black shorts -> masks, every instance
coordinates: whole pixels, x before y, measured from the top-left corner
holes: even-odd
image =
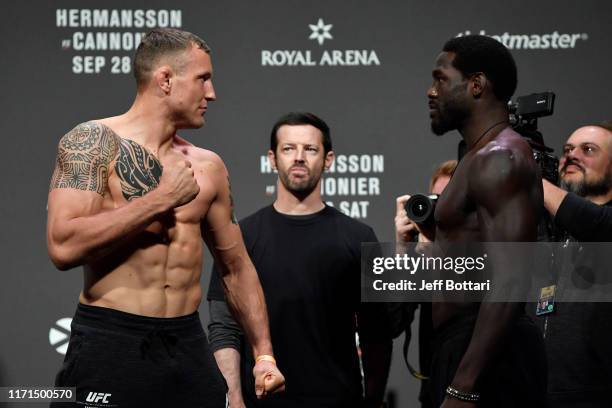
[[[111,309],[79,304],[72,323],[70,341],[63,365],[56,378],[55,385],[59,387],[76,387],[76,403],[51,404],[52,407],[107,408],[148,407],[192,407],[225,408],[227,387],[211,352],[197,312],[189,315],[173,318],[152,318],[122,312]]]
[[[514,408],[518,407],[533,408],[546,408],[547,367],[545,349],[541,332],[529,317],[522,315],[516,321],[498,356],[480,377],[475,391],[481,394],[479,408]],[[431,388],[434,407],[439,407],[446,396],[445,390],[452,382],[459,364],[471,340],[477,315],[471,314],[457,316],[442,324],[435,332],[432,348],[433,356],[431,372]]]

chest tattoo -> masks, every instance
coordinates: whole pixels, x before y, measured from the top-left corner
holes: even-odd
[[[162,171],[162,166],[158,159],[142,146],[132,141],[126,139],[122,139],[120,145],[120,149],[118,158],[115,167],[116,172],[119,178],[123,195],[126,200],[130,201],[136,198],[141,197],[158,186]]]

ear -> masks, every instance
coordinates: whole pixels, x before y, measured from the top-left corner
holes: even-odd
[[[269,162],[271,166],[274,170],[277,170],[275,153],[271,150],[270,151],[269,149],[267,154]]]
[[[470,88],[471,93],[474,98],[480,98],[484,94],[485,90],[488,86],[488,81],[484,73],[478,72],[470,76]]]
[[[333,151],[329,151],[326,155],[325,160],[325,169],[327,172],[331,166],[334,160],[335,156]]]
[[[158,88],[162,90],[165,94],[169,94],[171,90],[172,86],[173,71],[172,71],[171,67],[167,65],[159,66],[155,71],[153,75],[153,79]]]

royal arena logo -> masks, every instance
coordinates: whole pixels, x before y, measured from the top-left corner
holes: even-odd
[[[514,50],[528,50],[535,49],[539,50],[548,49],[574,49],[580,41],[584,42],[590,37],[585,33],[560,33],[554,30],[552,33],[534,34],[511,34],[507,32],[495,35],[487,34],[485,30],[480,30],[477,34],[490,36],[500,42],[509,49]],[[472,32],[468,30],[457,35],[459,37],[472,34]]]
[[[278,67],[289,66],[307,66],[381,66],[380,60],[374,50],[368,50],[348,49],[340,50],[336,49],[312,50],[261,50],[261,66],[268,66]],[[309,28],[311,32],[308,39],[313,40],[321,47],[324,45],[326,40],[330,41],[334,39],[332,32],[333,24],[326,23],[322,18],[319,18],[316,24],[309,24]]]

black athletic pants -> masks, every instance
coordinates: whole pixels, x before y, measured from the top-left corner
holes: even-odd
[[[71,328],[71,337],[63,366],[56,378],[56,387],[76,387],[76,403],[51,404],[52,407],[109,407],[190,407],[225,408],[227,387],[211,352],[197,312],[189,315],[173,318],[153,318],[130,314],[110,309],[79,304]]]
[[[518,318],[499,355],[492,364],[481,376],[475,390],[482,395],[478,408],[541,408],[546,406],[547,365],[542,333],[528,316],[524,315]],[[452,382],[459,364],[471,340],[477,315],[472,314],[467,316],[458,316],[442,324],[434,333],[432,366],[431,373],[431,389],[434,407],[439,407],[445,398],[445,390]]]

